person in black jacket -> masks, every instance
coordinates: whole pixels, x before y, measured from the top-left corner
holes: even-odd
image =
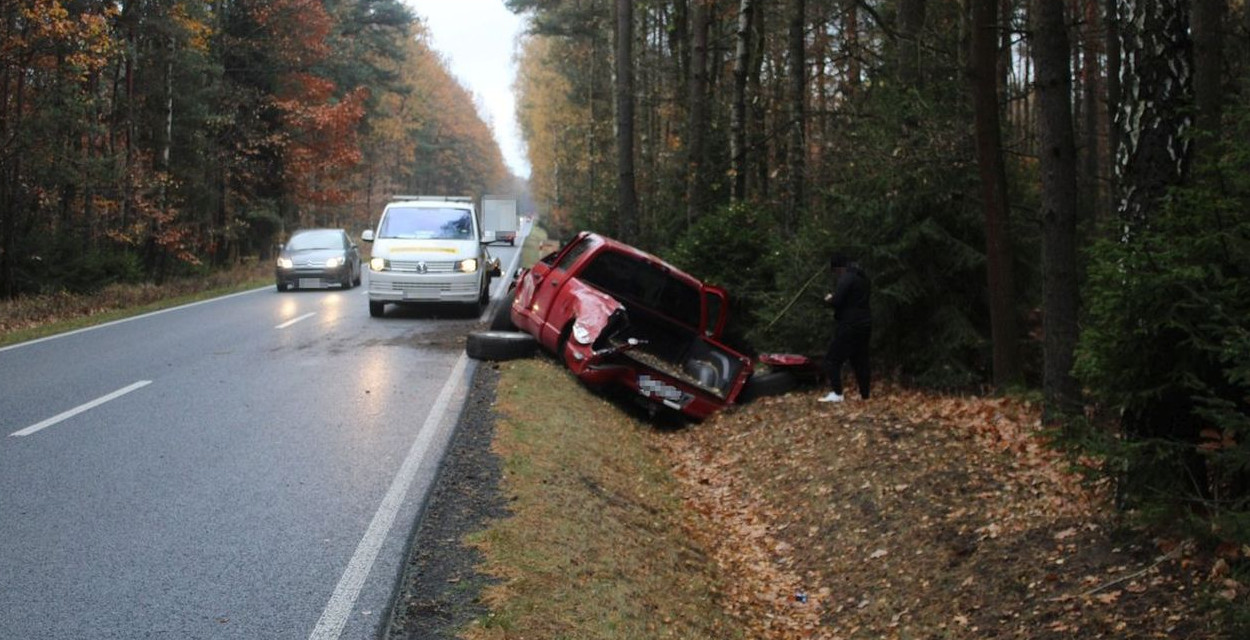
[[[870,280],[862,269],[843,254],[835,252],[830,261],[830,266],[836,277],[835,291],[825,296],[824,300],[834,308],[836,326],[835,333],[822,366],[831,386],[831,391],[819,399],[820,402],[840,402],[844,399],[841,375],[843,364],[849,360],[862,398],[867,400],[870,394],[871,374],[870,360],[871,320],[870,296],[871,292]]]

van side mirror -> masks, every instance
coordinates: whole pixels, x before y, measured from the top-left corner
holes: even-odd
[[[374,230],[365,230],[361,235],[361,240],[365,242],[373,242],[375,238],[374,237]]]

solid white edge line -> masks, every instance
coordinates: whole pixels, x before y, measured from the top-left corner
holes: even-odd
[[[297,323],[317,315],[315,312],[310,312],[275,326],[275,329],[284,329]]]
[[[144,380],[135,383],[55,416],[16,432],[9,435],[13,437],[22,437],[27,436],[103,404],[118,398],[131,392],[151,384],[151,380]]]
[[[271,287],[266,286],[255,289],[203,300],[127,318],[112,321],[92,326],[31,340],[0,348],[1,352],[46,342],[116,325],[160,315],[197,306],[263,291]]]
[[[417,473],[425,459],[425,454],[448,408],[453,391],[461,384],[468,357],[462,352],[419,433],[389,488],[323,612],[309,636],[309,640],[337,640],[341,635],[366,579],[389,532],[396,516]]]

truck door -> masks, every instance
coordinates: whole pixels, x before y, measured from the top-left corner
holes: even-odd
[[[537,264],[531,273],[532,291],[518,291],[518,298],[525,307],[531,326],[531,333],[539,338],[540,342],[554,350],[561,327],[548,327],[547,323],[552,304],[568,277],[568,270],[590,247],[591,243],[585,236],[581,236],[563,250],[545,271]]]

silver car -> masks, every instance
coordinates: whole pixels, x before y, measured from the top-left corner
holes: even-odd
[[[343,229],[308,229],[295,232],[281,249],[275,268],[276,287],[280,293],[289,289],[320,288],[335,285],[348,289],[361,283],[361,259],[359,249]]]

